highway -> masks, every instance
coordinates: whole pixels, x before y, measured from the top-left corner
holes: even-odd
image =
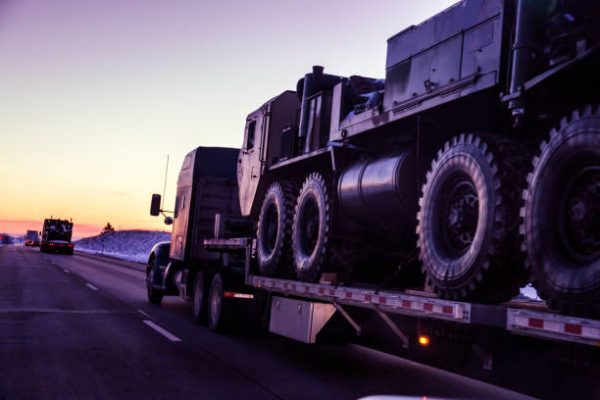
[[[216,334],[191,322],[191,305],[178,298],[166,297],[161,306],[147,304],[143,265],[80,255],[69,256],[42,254],[38,249],[19,246],[0,246],[0,399],[161,399],[176,398],[222,399],[354,399],[377,394],[422,397],[484,399],[527,399],[531,398],[505,389],[350,344],[305,345],[255,329],[248,333]]]

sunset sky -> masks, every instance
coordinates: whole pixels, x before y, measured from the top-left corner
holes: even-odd
[[[77,238],[97,234],[108,221],[118,229],[167,229],[159,218],[148,216],[151,193],[162,193],[166,155],[170,155],[166,205],[172,206],[177,172],[185,153],[198,145],[240,147],[246,115],[283,90],[295,88],[296,81],[317,63],[333,74],[384,77],[386,38],[452,4],[453,0],[385,0],[370,2],[354,0],[241,0],[219,1],[183,0],[0,0],[0,231],[22,235],[26,229],[40,229],[44,217],[73,218]]]

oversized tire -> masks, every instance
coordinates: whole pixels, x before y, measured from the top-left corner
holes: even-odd
[[[266,276],[284,276],[290,271],[291,255],[291,247],[290,247],[295,198],[295,186],[289,182],[275,182],[270,186],[265,195],[258,219],[257,236],[257,260],[259,272]]]
[[[419,205],[417,233],[418,237],[419,258],[426,277],[426,284],[441,297],[452,299],[467,299],[485,302],[498,302],[507,300],[519,293],[519,287],[526,283],[526,275],[518,240],[519,210],[521,203],[521,193],[525,185],[525,168],[529,154],[519,143],[495,135],[483,134],[461,134],[445,144],[438,154],[426,176]]]
[[[212,331],[219,332],[226,330],[227,326],[227,322],[230,316],[228,314],[227,300],[224,296],[224,281],[222,276],[220,273],[216,273],[212,278],[209,292],[208,303],[208,326]]]
[[[206,290],[205,273],[202,271],[198,271],[194,279],[192,297],[192,316],[194,323],[198,324],[202,324],[206,322],[207,316],[207,311]]]
[[[292,244],[294,264],[297,278],[302,281],[317,282],[321,274],[328,261],[330,254],[330,246],[332,227],[332,202],[329,189],[324,177],[319,173],[311,173],[306,179],[299,193],[294,216],[292,232]]]
[[[542,143],[539,156],[533,158],[533,172],[527,176],[528,187],[524,193],[523,222],[521,228],[523,239],[523,249],[527,255],[527,265],[531,269],[533,284],[542,298],[547,299],[550,306],[566,313],[588,316],[600,317],[600,108],[588,106],[582,110],[573,112],[571,117],[562,119],[559,128],[551,131],[549,140]]]
[[[149,303],[156,304],[161,304],[163,299],[164,295],[163,291],[154,287],[154,283],[152,277],[155,267],[156,258],[151,258],[148,265],[148,271],[146,279],[147,291],[147,298]]]

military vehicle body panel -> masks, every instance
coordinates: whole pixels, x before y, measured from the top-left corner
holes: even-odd
[[[388,40],[384,110],[397,110],[417,106],[429,99],[444,93],[444,101],[454,100],[449,94],[475,84],[478,91],[498,83],[500,73],[503,30],[504,2],[500,0],[490,1],[479,0],[458,4],[420,24],[409,28]],[[484,79],[485,75],[491,75],[490,79]]]
[[[249,115],[246,120],[243,146],[240,151],[237,170],[239,187],[240,204],[242,215],[247,216],[256,212],[256,194],[259,189],[259,182],[263,191],[267,182],[259,180],[265,171],[278,162],[289,158],[293,153],[291,135],[280,134],[287,128],[291,129],[294,125],[297,118],[297,112],[299,101],[295,92],[286,91],[267,102],[257,110]]]

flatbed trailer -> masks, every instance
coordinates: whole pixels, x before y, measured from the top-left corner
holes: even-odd
[[[600,347],[600,321],[562,315],[547,309],[541,302],[533,301],[514,300],[503,305],[490,305],[451,301],[427,296],[370,289],[305,283],[250,275],[248,279],[249,285],[255,288],[275,293],[329,303],[370,309],[385,313],[399,314],[412,317],[437,319],[466,324],[475,324],[497,328],[504,328],[512,333],[553,340],[573,342]]]
[[[499,305],[482,304],[441,299],[431,293],[411,290],[401,291],[305,282],[267,277],[252,274],[250,262],[246,264],[245,283],[250,288],[266,291],[271,294],[332,304],[360,335],[360,327],[342,307],[348,306],[372,310],[382,316],[387,325],[392,322],[383,315],[394,314],[417,318],[425,318],[504,329],[510,333],[557,341],[562,341],[600,347],[600,320],[563,315],[551,310],[541,301],[518,299]],[[243,238],[233,239],[211,239],[204,242],[207,249],[218,250],[246,249],[250,254],[252,250],[252,240]],[[403,346],[408,347],[406,334]],[[393,325],[389,327],[398,333]]]
[[[442,299],[432,293],[416,290],[399,290],[371,285],[344,285],[332,283],[313,283],[256,275],[255,238],[204,239],[204,247],[209,251],[246,253],[245,265],[229,266],[244,271],[225,286],[236,288],[228,290],[228,318],[236,320],[242,313],[235,306],[251,303],[261,303],[262,317],[255,314],[253,319],[267,322],[269,332],[306,343],[348,341],[470,376],[542,398],[599,398],[600,384],[597,379],[600,368],[600,320],[566,315],[550,309],[543,301],[517,298],[503,304],[488,304]]]

